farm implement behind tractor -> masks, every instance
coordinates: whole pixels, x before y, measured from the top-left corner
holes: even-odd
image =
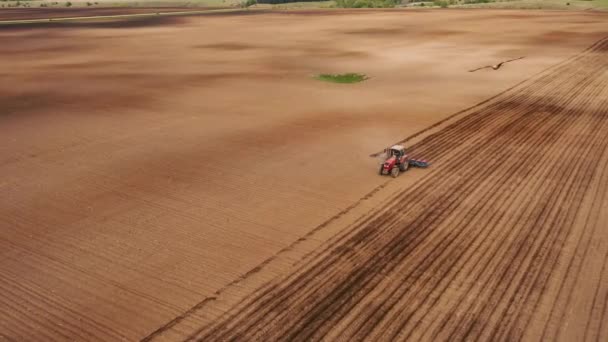
[[[410,166],[422,168],[425,168],[429,166],[429,164],[426,160],[416,159],[412,159],[406,154],[405,149],[402,145],[395,145],[385,150],[387,155],[384,161],[380,166],[379,173],[381,175],[386,175],[390,174],[394,179],[398,176],[400,172],[404,172],[408,170]]]

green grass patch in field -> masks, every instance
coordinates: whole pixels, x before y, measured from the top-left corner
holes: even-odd
[[[329,82],[340,83],[356,83],[361,82],[369,78],[365,74],[352,73],[346,73],[344,74],[320,74],[315,77],[318,80]]]

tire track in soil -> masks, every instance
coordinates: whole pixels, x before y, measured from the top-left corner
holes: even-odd
[[[458,231],[457,227],[453,227],[452,229]],[[408,307],[407,303],[406,305],[405,303],[404,307]],[[506,173],[508,173],[513,172],[511,169],[509,172]],[[365,320],[369,323],[369,319]],[[436,260],[435,263],[437,263]],[[519,151],[518,153],[520,153]],[[483,200],[482,201],[483,203]]]
[[[525,305],[531,308],[535,308],[548,282],[549,277],[555,268],[564,245],[571,233],[576,215],[580,209],[585,195],[592,190],[590,184],[598,168],[600,159],[593,156],[599,152],[602,156],[606,148],[607,141],[605,133],[606,129],[604,113],[608,112],[608,104],[605,100],[603,106],[598,112],[589,130],[593,135],[585,137],[588,141],[579,145],[585,149],[583,158],[577,174],[571,177],[573,184],[570,189],[571,193],[569,205],[577,210],[563,211],[558,213],[562,215],[564,223],[558,225],[563,228],[554,230],[556,236],[551,244],[547,244],[547,248],[538,249],[532,260],[544,260],[541,264],[531,265],[524,275],[531,274],[530,278],[524,277],[516,289],[517,296],[509,303],[509,310],[500,319],[508,323],[500,327],[494,327],[492,338],[497,335],[504,338],[507,333],[504,327],[513,325],[515,319],[519,317],[518,324],[524,324],[533,311],[524,312]],[[512,330],[521,333],[522,329],[514,329]],[[531,269],[533,266],[538,266],[537,270]],[[525,282],[529,278],[532,282]],[[597,94],[595,98],[601,98]],[[562,207],[565,201],[561,203]]]
[[[607,148],[608,101],[596,98],[606,86],[607,74],[596,71],[608,68],[608,39],[603,39],[577,56],[504,93],[412,146],[412,155],[424,155],[435,163],[418,184],[395,195],[385,203],[391,203],[352,225],[288,275],[276,279],[243,300],[218,320],[190,335],[190,339],[203,340],[302,340],[338,337],[353,340],[376,338],[403,339],[426,331],[432,326],[434,337],[506,339],[523,336],[521,316],[529,318],[542,295],[579,208],[600,163],[588,157],[594,150]],[[462,292],[448,301],[448,290],[456,285]],[[566,157],[575,167],[559,169]],[[536,154],[539,163],[528,161]],[[467,315],[457,315],[465,307]],[[467,159],[466,168],[460,164]]]
[[[429,258],[426,260],[432,259],[434,258]]]
[[[499,279],[498,284],[502,287],[503,291],[500,295],[492,294],[492,298],[499,300],[504,296],[504,291],[507,291],[506,287],[510,282],[505,281],[505,278],[509,279],[505,272]],[[522,239],[522,243],[518,244],[517,252],[514,257],[520,257],[525,258],[530,254],[520,254],[521,251],[525,246],[524,242],[531,237],[526,235],[526,239]],[[485,304],[483,309],[488,311],[497,312],[497,305],[500,304],[495,302],[485,303]],[[552,191],[553,196],[551,196],[552,202],[557,202],[557,200],[553,200],[555,196],[562,195],[563,187],[556,187]],[[473,329],[472,325],[468,325],[470,322],[466,324],[461,321],[453,324],[456,326],[463,326],[461,325],[469,326],[469,331],[463,336],[468,337]],[[523,264],[521,263],[517,263],[513,257],[509,262],[515,264],[517,269]],[[550,206],[546,204],[543,207],[543,213],[546,213],[547,208],[554,208],[554,206]],[[538,218],[543,220],[543,224],[549,224],[548,217]],[[468,319],[478,326],[479,321],[474,318],[470,318]],[[536,241],[539,235],[535,235],[532,241]],[[509,308],[510,310],[514,305],[514,303],[510,303]],[[569,194],[572,190],[572,186],[568,189]],[[553,164],[551,168],[558,170]],[[486,288],[493,288],[486,285]],[[526,279],[525,274],[522,279]],[[544,236],[546,240],[548,235]],[[511,298],[508,295],[504,297]],[[554,193],[559,190],[558,194]],[[504,320],[502,324],[506,324]],[[530,249],[527,250],[529,253]]]
[[[353,327],[357,333],[356,338],[363,338],[367,336],[366,333],[370,333],[372,328],[379,329],[373,322],[379,322],[394,308],[395,304],[393,301],[381,301],[382,307],[376,305],[371,312],[363,311],[359,311],[358,318],[361,322],[354,323],[350,322],[349,327]],[[402,283],[415,285],[426,274],[420,272],[422,266],[417,263],[418,267],[414,270],[404,271],[402,267],[398,272],[409,272],[405,278],[400,279]],[[389,294],[379,294],[382,296],[396,297],[396,301],[400,300],[404,294],[403,290],[409,286],[394,286],[398,284],[394,282],[389,285],[391,289]],[[449,243],[445,246],[445,242],[454,241],[455,237],[450,235],[458,230],[453,230],[449,235],[445,237],[435,246],[430,246],[433,255],[440,251],[442,247],[449,246]],[[431,255],[431,258],[422,261],[426,267],[436,266],[438,258],[433,260]],[[428,278],[423,280],[425,283],[431,279]],[[379,300],[379,296],[372,299]],[[366,330],[366,325],[371,329]],[[386,283],[386,280],[381,281]],[[441,255],[435,255],[438,257]],[[436,272],[436,270],[430,273]],[[417,289],[423,289],[419,287]],[[358,304],[361,306],[364,304]]]
[[[598,223],[601,206],[604,202],[607,191],[608,169],[608,158],[604,158],[602,169],[603,171],[599,178],[595,194],[592,201],[594,207],[590,210],[590,214],[585,221],[585,234],[588,230],[592,230],[586,240],[584,248],[581,248],[584,252],[581,263],[586,260],[588,250],[591,248],[592,241],[598,229],[589,229],[599,227]],[[590,325],[594,323],[594,316],[598,316],[598,311],[604,307],[600,305],[599,297],[602,290],[602,280],[607,275],[608,267],[608,250],[606,250],[602,259],[603,261],[594,295],[586,325],[585,332],[582,341],[588,341],[588,334],[591,329]],[[558,300],[554,300],[549,317],[543,327],[543,332],[542,339],[546,336],[548,326],[547,325],[553,316],[556,315]],[[573,284],[568,292],[568,296],[566,302],[566,306],[573,302],[573,296],[575,289]],[[572,275],[567,272],[568,275],[575,280],[579,279],[582,269],[582,265],[578,265],[576,273]],[[600,316],[600,320],[596,320],[600,325],[595,331],[597,340],[601,339],[601,324],[604,318]],[[564,291],[564,286],[568,276],[560,285],[560,289],[556,298]],[[581,247],[581,243],[584,238],[584,233],[581,237],[577,244],[577,251]],[[561,314],[559,321],[564,321],[566,314],[565,309]],[[568,272],[573,264],[572,262],[568,266]],[[589,223],[591,218],[593,224]]]
[[[484,194],[479,202],[485,205],[475,206],[475,213],[471,214],[471,212],[463,214],[458,217],[460,221],[457,221],[455,226],[453,220],[450,224],[451,233],[455,231],[458,232],[458,239],[462,239],[460,236],[466,227],[475,223],[478,225],[485,225],[496,224],[496,218],[497,214],[505,214],[497,210],[497,207],[491,207],[492,204],[498,205],[502,201],[508,200],[512,202],[513,194],[512,190],[501,193],[501,195],[507,195],[507,197],[501,196],[489,196],[489,192]],[[435,267],[431,273],[441,272],[442,276],[438,279],[428,278],[424,280],[424,287],[418,289],[429,289],[428,282],[432,280],[440,282],[444,282],[452,276],[448,274],[453,271],[453,265],[443,266],[441,259],[429,258]],[[510,175],[515,172],[525,172],[525,175],[517,175],[517,177],[529,177],[528,173],[533,169],[529,165],[518,163],[514,163],[499,177],[503,178]],[[409,313],[406,317],[401,317],[402,325],[396,324],[397,327],[396,331],[401,332],[404,330],[404,326],[407,325],[412,315],[417,314],[423,310],[419,309],[414,312]],[[463,248],[462,252],[458,256],[457,261],[462,260],[463,256],[468,253],[471,246],[476,240],[469,240],[466,245],[460,246],[456,246],[453,248]],[[409,307],[413,305],[412,301],[417,300],[421,293],[418,292],[410,296],[415,296],[404,303],[400,303],[399,307]],[[512,151],[511,153],[519,155],[533,155],[535,148],[531,151],[526,152],[520,151]],[[480,213],[482,208],[490,215],[489,218]],[[425,304],[432,292],[429,292],[422,301]],[[489,237],[480,234],[474,238],[479,239],[483,236],[484,241]],[[507,189],[512,186],[501,182],[501,187],[507,187]],[[392,303],[390,309],[394,309],[395,303]],[[472,258],[470,253],[466,260]],[[503,217],[498,216],[498,221]],[[434,289],[437,285],[430,287]],[[393,324],[387,323],[390,327]],[[462,263],[458,270],[462,268]],[[495,186],[494,191],[498,190]],[[378,330],[383,328],[375,328]],[[450,240],[455,240],[455,237]],[[402,288],[398,290],[404,290]],[[441,243],[445,241],[444,239]]]
[[[432,261],[436,263],[436,259],[434,257],[430,257],[428,258],[424,261],[429,260],[434,260]],[[409,307],[406,305],[402,306],[405,307]],[[457,230],[459,229],[455,229],[453,230]]]

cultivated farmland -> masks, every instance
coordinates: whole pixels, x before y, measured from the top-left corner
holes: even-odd
[[[333,11],[255,12],[173,18],[1,27],[0,32],[3,76],[0,121],[0,337],[21,340],[371,340],[603,340],[608,338],[608,168],[608,32],[605,13],[452,10],[448,11]],[[430,169],[408,171],[396,179],[377,176],[378,151],[394,143],[404,143],[412,155],[432,161]],[[364,73],[369,79],[352,85],[318,81],[316,74]],[[467,71],[517,57],[526,57],[495,70]]]

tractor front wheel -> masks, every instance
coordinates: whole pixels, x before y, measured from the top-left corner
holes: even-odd
[[[399,175],[400,170],[399,172],[399,167],[395,166],[394,166],[391,171],[391,175],[394,179],[395,178]]]

